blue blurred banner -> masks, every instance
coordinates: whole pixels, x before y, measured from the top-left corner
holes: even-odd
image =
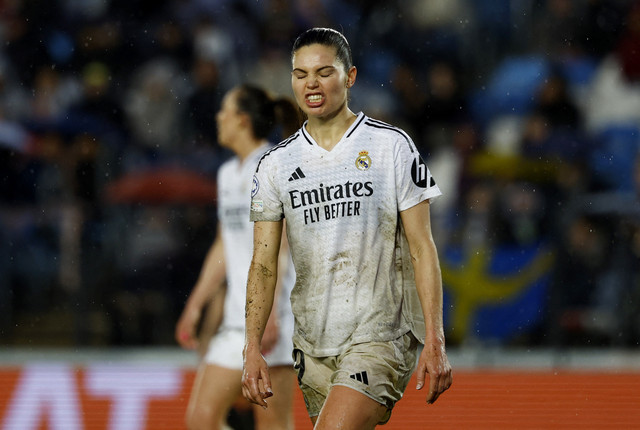
[[[444,317],[449,340],[457,343],[475,339],[503,343],[531,330],[543,319],[553,263],[553,254],[546,246],[536,245],[528,247],[512,247],[480,248],[469,250],[453,247],[445,249],[441,258],[443,285],[445,296]]]

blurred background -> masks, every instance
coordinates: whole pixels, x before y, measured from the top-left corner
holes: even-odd
[[[310,26],[328,26],[341,30],[351,43],[358,72],[350,107],[403,128],[412,136],[445,195],[433,204],[433,226],[442,264],[447,338],[450,347],[487,346],[539,348],[594,347],[638,348],[640,340],[640,203],[640,3],[629,0],[304,0],[7,0],[0,2],[0,343],[1,347],[174,347],[173,328],[215,233],[215,173],[229,154],[217,145],[214,117],[224,92],[242,81],[260,84],[280,95],[290,95],[290,48],[294,38]]]

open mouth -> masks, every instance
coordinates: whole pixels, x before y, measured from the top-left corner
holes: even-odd
[[[310,104],[317,104],[321,102],[322,102],[323,98],[322,95],[318,94],[311,94],[306,97],[307,102]]]

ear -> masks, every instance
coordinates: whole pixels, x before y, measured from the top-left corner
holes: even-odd
[[[251,122],[250,118],[248,114],[244,112],[239,112],[238,115],[238,119],[243,128],[250,128],[251,126]]]
[[[349,70],[347,74],[347,78],[346,85],[347,88],[351,88],[355,83],[357,74],[357,70],[355,66],[352,66]]]

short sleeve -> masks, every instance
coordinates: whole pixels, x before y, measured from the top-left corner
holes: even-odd
[[[398,210],[401,211],[408,209],[425,200],[432,200],[442,194],[435,180],[432,176],[429,169],[417,150],[413,142],[407,135],[403,133],[396,143],[395,164]]]
[[[251,195],[251,204],[250,217],[251,221],[278,221],[284,218],[282,201],[280,200],[277,187],[273,180],[275,172],[272,172],[273,167],[264,159],[258,165],[253,177]]]

